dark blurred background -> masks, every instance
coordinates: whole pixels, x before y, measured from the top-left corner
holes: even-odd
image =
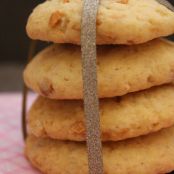
[[[1,21],[0,28],[1,32],[0,33],[0,44],[1,42],[0,51],[0,91],[17,91],[21,90],[22,86],[22,71],[26,62],[27,55],[29,44],[29,40],[25,32],[25,27],[27,19],[33,8],[38,4],[44,1],[42,0],[1,0],[0,11],[0,23]],[[40,41],[38,51],[43,46]],[[174,0],[170,0],[171,1],[174,5]]]
[[[0,44],[1,42],[0,51],[0,91],[17,91],[22,89],[22,71],[26,62],[27,55],[29,44],[29,40],[25,32],[25,27],[29,14],[31,13],[33,8],[38,4],[44,1],[40,0],[1,0],[0,11],[0,19],[1,23],[0,26]]]

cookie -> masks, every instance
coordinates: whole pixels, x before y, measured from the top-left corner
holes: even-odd
[[[97,44],[136,44],[143,43],[158,37],[169,35],[174,33],[174,13],[168,9],[164,6],[160,4],[155,0],[101,0],[97,19]],[[29,18],[27,26],[27,32],[29,36],[33,39],[37,39],[47,41],[51,41],[57,43],[67,43],[80,44],[81,22],[82,4],[83,0],[51,0],[37,6],[32,13]]]
[[[100,106],[102,138],[104,142],[110,140],[112,141],[116,141],[147,134],[151,132],[157,131],[163,128],[168,127],[174,125],[174,85],[165,85],[167,86],[155,87],[146,91],[129,94],[125,96],[117,98],[103,99],[100,100]],[[30,110],[29,115],[29,121],[30,129],[31,133],[38,137],[50,137],[55,139],[64,140],[84,141],[86,136],[85,131],[85,118],[83,108],[83,102],[79,100],[52,100],[41,97],[39,97],[34,103]]]
[[[174,43],[166,40],[158,39],[147,43],[138,45],[128,46],[99,46],[98,49],[98,89],[99,97],[102,98],[126,95],[128,93],[150,88],[150,87],[172,82],[174,78]],[[79,46],[64,44],[56,44],[47,48],[37,55],[26,68],[24,74],[24,80],[27,86],[43,96],[53,99],[83,99],[82,71],[81,52]]]
[[[174,168],[174,126],[163,130],[159,132],[149,135],[128,140],[117,142],[111,142],[103,143],[104,174],[113,174],[155,174],[166,173],[171,172]],[[30,136],[27,141],[26,150],[26,154],[34,166],[39,169],[43,172],[49,174],[88,174],[88,164],[87,159],[86,148],[85,143],[73,142],[67,142],[55,140],[47,139],[43,139],[37,138]]]

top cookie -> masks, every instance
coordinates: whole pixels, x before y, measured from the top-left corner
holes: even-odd
[[[97,44],[136,44],[143,43],[158,37],[169,35],[174,33],[174,13],[168,9],[164,6],[160,4],[155,0],[101,0],[100,3],[97,20]],[[27,32],[29,36],[33,39],[37,39],[47,41],[52,41],[56,43],[69,43],[80,44],[80,33],[82,6],[82,0],[51,0],[45,2],[37,7],[35,9],[29,18],[27,26]]]

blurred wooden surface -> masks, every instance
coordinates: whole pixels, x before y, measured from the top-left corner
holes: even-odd
[[[2,63],[4,64],[0,64],[0,92],[4,92],[13,91],[13,92],[18,91],[22,91],[22,73],[24,66],[25,65],[13,63]]]

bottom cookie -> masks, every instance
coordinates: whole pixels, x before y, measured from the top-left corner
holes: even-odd
[[[109,142],[103,143],[104,172],[106,174],[157,174],[168,173],[174,170],[174,126],[149,135],[127,140],[118,142]],[[84,143],[46,139],[36,138],[32,135],[28,137],[26,144],[26,155],[33,165],[44,173],[49,174],[88,174],[88,165],[87,158],[86,147]]]

